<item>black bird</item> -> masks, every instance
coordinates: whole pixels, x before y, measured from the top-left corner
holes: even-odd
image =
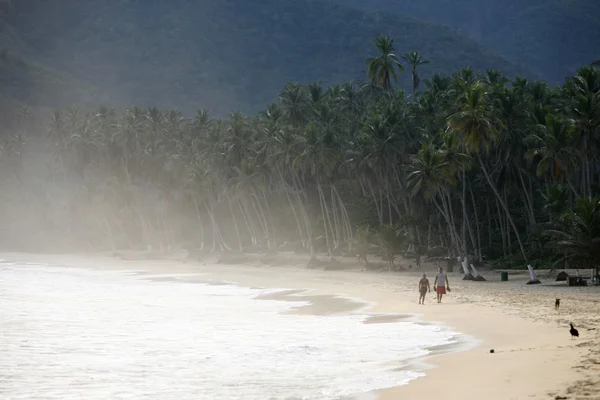
[[[555,310],[558,310],[560,306],[560,299],[556,298],[558,299],[555,299]]]
[[[577,329],[576,330],[571,322],[570,327],[571,325],[570,334],[572,335],[572,339],[574,337],[579,337],[579,333]]]

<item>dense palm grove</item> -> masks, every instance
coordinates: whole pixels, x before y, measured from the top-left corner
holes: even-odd
[[[129,108],[119,113],[106,106],[90,111],[71,109],[55,111],[49,121],[39,121],[23,109],[17,131],[3,136],[0,172],[4,247],[19,246],[28,250],[76,249],[151,249],[164,252],[180,248],[208,251],[275,251],[286,249],[331,255],[374,252],[390,257],[403,252],[495,259],[519,266],[571,263],[595,265],[600,262],[600,202],[597,196],[600,182],[600,71],[591,66],[583,67],[560,88],[519,78],[511,81],[495,70],[479,75],[467,67],[449,76],[436,75],[421,83],[418,67],[427,61],[418,51],[396,57],[393,40],[382,36],[374,41],[380,54],[367,60],[368,83],[350,82],[331,86],[288,84],[274,103],[254,117],[235,112],[221,120],[200,109],[192,119],[175,110]],[[414,85],[411,93],[393,89],[397,78],[404,69]],[[42,127],[46,135],[36,134]]]

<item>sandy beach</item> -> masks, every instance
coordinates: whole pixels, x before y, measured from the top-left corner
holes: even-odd
[[[525,286],[529,276],[521,272],[509,273],[509,282],[500,282],[499,273],[484,271],[487,282],[462,281],[459,273],[448,274],[452,292],[445,296],[442,304],[436,304],[434,292],[429,294],[425,305],[418,305],[417,283],[421,273],[427,273],[432,281],[436,268],[435,264],[424,264],[421,269],[408,272],[368,272],[352,265],[354,260],[346,260],[350,269],[341,271],[308,270],[304,261],[293,255],[272,257],[267,264],[259,258],[244,265],[226,265],[172,258],[168,260],[125,260],[99,255],[54,255],[0,254],[0,259],[22,262],[40,262],[88,268],[139,270],[148,274],[203,273],[202,279],[232,282],[248,287],[285,288],[305,291],[287,293],[288,297],[310,296],[313,304],[303,312],[326,314],[348,311],[347,300],[331,300],[331,294],[359,299],[372,303],[369,312],[396,314],[418,314],[423,321],[443,324],[474,339],[475,346],[465,351],[440,354],[427,358],[426,376],[404,386],[383,390],[377,394],[380,399],[403,399],[430,398],[437,394],[447,400],[484,398],[488,400],[555,399],[600,399],[600,290],[596,287],[570,287],[538,272],[543,285]],[[568,331],[571,321],[581,333],[579,338],[572,340]],[[561,299],[560,311],[553,309],[556,297]],[[199,278],[189,277],[190,283]]]

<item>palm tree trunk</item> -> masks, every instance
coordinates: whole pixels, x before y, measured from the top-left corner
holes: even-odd
[[[351,252],[352,248],[353,231],[350,219],[345,205],[335,185],[332,186],[333,191],[339,202],[340,209],[342,214],[342,218],[345,228],[346,226],[347,235],[345,239],[348,239],[349,245],[349,252]]]
[[[204,203],[205,208],[207,211],[211,220],[213,227],[213,247],[212,251],[214,252],[216,250],[216,246],[218,246],[220,251],[226,250],[231,251],[231,248],[227,244],[224,239],[220,231],[218,224],[214,215],[214,205],[212,201],[210,203],[210,207]]]
[[[276,249],[277,245],[277,234],[272,213],[268,200],[266,193],[266,189],[262,189],[261,192],[263,196],[263,199],[267,213],[271,228],[271,232],[273,236],[273,244]]]
[[[440,218],[437,218],[437,230],[441,246],[447,249],[448,249],[449,254],[451,251],[452,243],[448,243],[446,239],[444,231],[441,223]]]
[[[491,248],[493,244],[491,231],[492,233],[492,220],[490,207],[488,198],[486,195],[486,208],[488,223],[487,235],[488,243],[488,247]]]
[[[464,168],[463,168],[461,176],[462,176],[462,191],[461,195],[462,209],[463,218],[462,223],[462,240],[464,248],[464,254],[465,260],[468,256],[467,251],[467,240],[466,236],[467,226],[468,215],[467,211],[466,192],[466,185],[467,185]]]
[[[497,197],[496,200],[496,204],[497,212],[498,224],[501,236],[502,241],[503,253],[504,258],[508,255],[507,246],[506,236],[504,226],[503,217],[503,213],[501,212],[499,199]]]
[[[472,245],[473,254],[477,257],[479,256],[479,250],[471,224],[471,222],[470,218],[466,218],[468,219],[465,219],[465,223],[469,236],[471,245]],[[476,211],[473,212],[476,214]]]
[[[300,209],[300,211],[303,217],[306,230],[307,234],[307,242],[308,248],[311,254],[311,259],[315,257],[315,251],[313,243],[312,230],[311,222],[305,207],[302,201],[302,197],[306,198],[306,196],[303,196],[295,190],[292,191],[290,186],[290,193],[295,197]]]
[[[430,250],[431,248],[431,239],[432,227],[432,223],[431,218],[432,220],[432,216],[431,213],[428,217],[428,226],[426,242],[426,246],[427,250]]]
[[[441,206],[436,202],[435,198],[433,199],[434,203],[446,221],[448,228],[450,239],[450,241],[455,248],[457,255],[461,253],[459,241],[450,217],[444,200],[444,196],[445,195],[441,194],[441,198],[442,206]]]
[[[524,195],[526,209],[530,220],[530,227],[533,227],[536,223],[535,212],[532,199],[529,195],[521,170],[517,165],[516,167],[518,175],[523,191],[523,197]]]
[[[449,193],[446,193],[447,207],[447,212],[450,218],[451,222],[451,226],[455,234],[456,239],[458,246],[459,244],[458,251],[458,255],[463,254],[461,255],[466,256],[466,243],[465,243],[460,239],[457,231],[456,230],[456,224],[452,207],[452,201]]]
[[[332,252],[332,249],[328,229],[328,214],[326,217],[326,210],[325,200],[322,191],[321,186],[317,177],[317,187],[320,204],[323,221],[325,237],[326,241],[326,245],[328,249],[328,252],[331,256]]]
[[[284,187],[283,189],[285,192],[287,200],[295,219],[300,239],[303,247],[306,245],[300,221],[296,209],[290,196],[290,193],[287,187],[287,185],[284,181]],[[282,179],[283,181],[283,178],[280,173],[281,180]]]
[[[269,231],[268,226],[269,225],[263,208],[261,204],[260,198],[255,194],[252,194],[252,195],[256,201],[259,211],[263,221],[265,235],[267,243],[267,250],[271,250],[272,249],[271,238]]]
[[[370,181],[367,183],[373,198],[377,213],[379,217],[380,228],[384,227],[383,216],[383,212],[380,207]]]
[[[506,204],[502,199],[489,174],[481,157],[479,153],[476,153],[479,162],[486,179],[492,190],[495,194],[507,215],[509,222],[513,229],[518,243],[523,257],[526,264],[528,264],[528,260],[521,238],[517,228],[511,216],[508,208]]]
[[[204,226],[203,222],[199,208],[196,197],[193,193],[192,198],[195,206],[196,214],[200,228],[201,238],[201,245],[200,249],[202,250],[204,247],[205,241]]]
[[[259,225],[262,231],[261,239],[261,243],[264,245],[265,241],[267,242],[267,247],[269,246],[268,233],[267,225],[266,224],[264,219],[264,215],[259,208],[259,204],[258,206],[255,201],[254,202],[255,196],[253,195],[249,195],[251,196],[248,196],[249,201],[252,206],[254,210],[255,214],[258,217]]]
[[[476,205],[474,194],[472,189],[472,185],[469,186],[471,197],[471,199],[475,217],[475,223],[477,238],[477,253],[478,261],[482,262],[482,260],[481,237],[480,232],[478,213],[478,211]]]
[[[334,197],[333,186],[334,185],[330,185],[330,197],[332,214],[334,226],[333,233],[334,231],[334,236],[337,240],[336,241],[335,250],[337,250],[338,244],[342,235],[340,227],[339,215],[338,217],[339,211],[336,205],[338,200]]]
[[[240,252],[244,251],[243,250],[242,242],[238,224],[237,221],[233,208],[231,204],[231,199],[227,190],[225,190],[225,194],[227,201],[228,206],[231,213],[234,225],[235,232],[238,240],[238,247]]]
[[[237,203],[241,213],[247,229],[251,239],[251,245],[256,246],[258,242],[257,241],[255,233],[253,226],[253,222],[250,220],[250,216],[247,211],[247,206],[241,201],[243,200],[238,200]]]
[[[110,244],[113,252],[116,252],[117,250],[116,242],[115,241],[113,231],[111,227],[111,225],[108,219],[108,213],[106,209],[106,205],[104,205],[103,220],[106,227],[109,239]]]

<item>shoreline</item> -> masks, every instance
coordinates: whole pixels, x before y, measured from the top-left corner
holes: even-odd
[[[429,360],[440,355],[458,353],[472,350],[478,347],[481,341],[462,332],[454,332],[452,328],[442,323],[422,320],[423,315],[419,313],[398,313],[376,312],[371,311],[375,304],[364,300],[337,294],[323,295],[310,295],[311,289],[284,289],[280,291],[266,295],[261,295],[254,298],[258,300],[272,300],[290,302],[308,302],[283,313],[301,315],[306,314],[323,316],[336,315],[358,315],[366,317],[362,324],[383,324],[405,322],[411,322],[418,325],[432,325],[445,330],[452,334],[450,339],[451,343],[424,347],[428,353],[427,355],[400,360],[407,365],[393,369],[398,371],[405,370],[425,374],[425,376],[413,379],[404,385],[381,389],[366,395],[373,395],[374,399],[379,399],[385,391],[394,391],[401,387],[409,386],[414,382],[427,376],[426,372],[437,366]],[[344,309],[332,307],[332,303],[340,302],[345,305]],[[236,281],[234,284],[239,285]]]
[[[138,271],[129,271],[128,275],[133,276],[149,282],[167,282],[184,284],[229,285],[254,289],[272,289],[277,291],[272,293],[259,295],[253,298],[257,300],[271,300],[291,303],[289,310],[280,313],[283,314],[325,316],[342,315],[356,315],[366,317],[362,324],[383,324],[403,322],[411,322],[418,325],[433,325],[448,331],[452,335],[450,339],[451,343],[439,345],[433,345],[422,348],[429,353],[423,356],[398,360],[406,365],[391,369],[395,371],[409,371],[423,374],[436,366],[428,360],[439,355],[457,353],[474,349],[479,346],[481,341],[461,332],[453,332],[451,328],[442,323],[422,320],[422,313],[399,313],[373,312],[372,308],[377,305],[364,299],[337,294],[311,294],[314,289],[308,288],[292,289],[269,286],[258,286],[250,287],[242,283],[235,281],[215,279],[207,279],[212,273],[183,274],[177,273],[168,274],[154,273],[147,269]],[[343,398],[347,400],[368,400],[381,398],[382,391],[394,390],[406,386],[423,377],[417,377],[402,385],[380,389],[374,392],[361,393]],[[299,303],[296,307],[293,303]]]
[[[573,290],[564,286],[524,287],[524,282],[473,282],[459,281],[460,274],[449,274],[452,291],[441,305],[435,304],[435,297],[428,295],[428,304],[421,306],[417,304],[416,282],[419,274],[424,271],[431,273],[434,266],[415,272],[391,273],[367,272],[354,270],[334,271],[311,270],[289,266],[209,265],[178,260],[118,260],[104,256],[84,255],[34,255],[14,254],[0,254],[0,258],[18,261],[41,262],[97,269],[142,270],[157,274],[202,274],[202,278],[209,278],[249,287],[287,288],[307,297],[330,295],[365,300],[367,304],[361,313],[383,315],[419,315],[419,321],[443,326],[481,342],[464,351],[432,352],[420,361],[427,376],[410,381],[407,385],[377,391],[378,399],[414,398],[432,393],[444,393],[445,400],[483,397],[489,400],[498,400],[532,398],[546,399],[558,396],[581,399],[598,399],[595,393],[600,386],[600,355],[597,349],[600,341],[597,328],[600,317],[589,305],[599,305],[597,290]],[[554,296],[561,293],[568,315],[554,312],[553,307]],[[568,320],[572,320],[580,330],[581,338],[571,341],[568,332]],[[488,353],[491,348],[496,349],[494,354]],[[571,311],[577,311],[580,315],[572,315]]]

